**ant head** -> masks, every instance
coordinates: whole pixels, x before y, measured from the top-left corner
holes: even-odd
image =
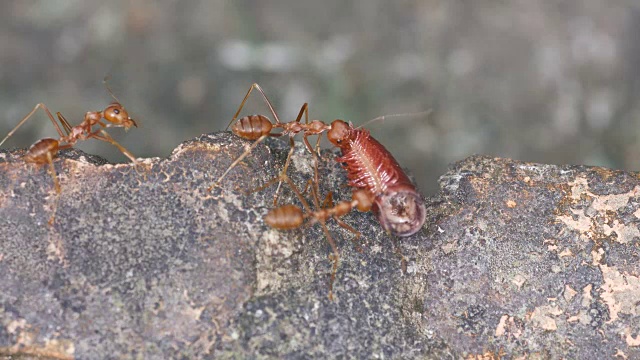
[[[331,124],[331,128],[327,133],[327,137],[331,143],[337,147],[344,146],[343,142],[349,139],[350,129],[351,131],[351,126],[342,120],[334,120]]]
[[[114,94],[110,88],[107,83],[110,78],[110,75],[107,75],[103,80],[103,84],[114,101],[103,112],[103,117],[111,123],[106,126],[124,127],[127,131],[131,126],[138,127],[136,122],[130,117],[128,113]]]
[[[128,130],[132,126],[137,127],[137,123],[131,118],[125,108],[121,104],[117,103],[112,103],[103,111],[103,115],[105,119],[111,123],[110,126],[121,126]]]

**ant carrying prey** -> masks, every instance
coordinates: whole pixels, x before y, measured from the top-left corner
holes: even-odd
[[[332,250],[333,267],[330,284],[330,298],[337,269],[339,256],[337,247],[326,226],[326,221],[331,218],[335,219],[339,225],[355,234],[357,239],[361,233],[339,219],[356,208],[361,211],[373,211],[384,229],[391,234],[399,236],[410,236],[421,229],[426,219],[426,209],[422,198],[408,177],[388,150],[370,135],[369,131],[360,127],[356,128],[342,120],[335,120],[329,124],[316,120],[308,121],[308,104],[304,103],[296,120],[286,123],[281,122],[271,103],[260,86],[254,83],[247,93],[231,122],[233,133],[247,140],[256,141],[229,166],[218,180],[210,189],[220,183],[226,174],[249,154],[259,143],[269,136],[289,135],[290,149],[283,169],[277,177],[254,191],[258,191],[278,182],[276,198],[282,182],[286,182],[292,189],[302,204],[302,208],[289,204],[272,209],[265,218],[265,222],[273,228],[283,230],[300,228],[307,220],[307,224],[320,223]],[[352,201],[340,201],[334,207],[330,192],[321,207],[318,192],[319,180],[318,169],[320,136],[325,132],[330,143],[341,150],[342,156],[335,159],[347,170],[348,184],[353,188]],[[298,189],[288,177],[287,171],[294,149],[293,136],[302,132],[304,145],[314,158],[314,181],[310,181],[307,186],[311,185],[314,204],[317,210],[313,211]],[[255,89],[259,91],[275,119],[275,123],[263,115],[246,116],[236,120],[249,95]],[[307,139],[311,135],[318,135],[315,151]],[[272,129],[282,128],[283,132],[273,133]],[[300,123],[304,112],[306,123]]]
[[[122,127],[127,130],[131,127],[137,127],[137,123],[131,118],[126,110],[120,103],[106,84],[105,79],[105,85],[114,102],[101,111],[91,111],[86,113],[82,122],[75,126],[71,126],[64,116],[60,112],[56,113],[59,125],[45,104],[39,103],[12,129],[0,143],[0,146],[9,138],[28,120],[40,109],[44,111],[56,129],[59,139],[44,138],[37,141],[30,147],[22,158],[25,162],[40,165],[48,165],[56,193],[56,197],[60,196],[61,190],[53,162],[61,150],[72,148],[77,142],[92,139],[108,142],[116,147],[133,162],[137,163],[135,156],[113,139],[103,128],[112,127]],[[55,213],[55,206],[49,223],[53,224]],[[95,125],[100,127],[94,130]]]
[[[294,148],[293,137],[299,133],[303,133],[303,143],[314,158],[315,187],[318,183],[319,140],[322,133],[327,132],[327,137],[331,144],[341,150],[342,156],[336,159],[346,169],[350,187],[368,190],[375,198],[372,208],[383,228],[390,233],[399,236],[410,236],[421,229],[425,221],[425,210],[424,201],[413,184],[395,159],[387,149],[370,135],[369,131],[360,127],[356,128],[342,120],[335,120],[329,124],[316,120],[308,121],[308,104],[304,103],[295,121],[282,123],[271,103],[260,86],[254,83],[245,96],[239,108],[227,128],[232,124],[233,133],[247,140],[256,141],[226,169],[215,184],[211,186],[209,190],[218,185],[231,169],[239,163],[265,138],[289,135],[290,150],[281,173],[278,187],[274,201],[275,206],[282,179],[286,174]],[[264,115],[251,115],[236,119],[254,88],[260,93],[275,119],[275,124]],[[312,135],[318,135],[315,151],[307,138]],[[273,133],[272,129],[282,128],[283,132]],[[305,114],[305,123],[301,123],[302,114]]]

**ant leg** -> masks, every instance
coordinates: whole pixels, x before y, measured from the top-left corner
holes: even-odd
[[[270,101],[262,89],[257,83],[253,83],[247,92],[237,111],[231,121],[225,129],[225,131],[235,122],[237,118],[245,104],[248,98],[255,88],[262,96],[266,104],[274,117],[274,118],[277,123],[281,123],[278,116]]]
[[[116,147],[135,164],[138,165],[138,161],[137,161],[135,156],[125,148],[114,140],[106,131],[101,129],[89,134],[86,138],[94,138],[98,140],[104,141],[109,143]]]
[[[336,277],[339,259],[339,253],[335,242],[331,236],[324,221],[321,221],[321,225],[326,238],[330,245],[333,253],[329,254],[329,258],[332,262],[332,268],[330,277],[328,298],[332,301],[333,299],[333,285],[335,281]]]
[[[358,239],[361,237],[361,233],[354,228],[338,218],[334,218],[338,224],[339,225],[345,229],[353,233],[354,233],[355,237],[352,238],[352,242],[353,242],[355,246],[357,251],[361,253],[363,252],[362,246],[358,243]]]
[[[72,128],[64,116],[59,112],[56,113],[58,114],[56,114],[60,122],[63,126],[68,136],[71,132],[71,130]]]
[[[147,173],[145,172],[144,165],[139,162],[134,155],[121,145],[112,138],[105,130],[99,129],[94,132],[89,134],[86,138],[93,138],[107,142],[116,147],[126,156],[131,160],[134,165],[136,171],[138,175],[142,175],[145,180],[147,179]],[[142,169],[138,168],[142,167]]]
[[[61,138],[65,136],[60,127],[47,107],[42,103],[38,103],[33,109],[33,110],[24,117],[7,135],[1,142],[0,140],[0,146],[10,137],[29,119],[30,119],[39,108],[42,108],[46,113],[55,127],[58,133]]]
[[[52,213],[47,223],[51,226],[53,225],[57,208],[57,204],[60,196],[61,190],[53,162],[53,157],[50,151],[47,154],[47,162],[49,165],[49,171],[54,183],[54,187],[56,192]]]
[[[303,137],[303,142],[308,151],[312,154],[314,162],[314,178],[316,191],[319,193],[319,170],[318,170],[320,158],[319,148],[321,137],[318,135],[316,143],[316,148],[315,152],[308,140],[308,134],[304,132]]]
[[[248,192],[249,194],[263,190],[277,182],[281,183],[286,182],[291,188],[294,192],[296,196],[302,204],[304,209],[308,213],[312,212],[309,204],[303,196],[302,193],[289,177],[285,173],[281,173],[279,176],[268,181],[264,184]]]
[[[326,220],[321,220],[320,223],[328,243],[329,243],[333,252],[329,254],[329,258],[332,262],[332,269],[330,277],[329,286],[329,292],[328,296],[329,300],[333,301],[333,285],[335,281],[336,277],[339,260],[339,254],[337,246],[334,240],[331,236],[326,224]],[[319,199],[317,189],[317,183],[316,186],[312,186],[311,190],[312,194],[313,201],[316,208],[321,208],[319,204]],[[323,202],[323,206],[327,204],[328,202],[332,203],[332,196],[330,192]]]
[[[308,151],[314,156],[316,155],[313,148],[309,142],[308,140],[308,136],[312,136],[305,132],[303,135],[303,142]],[[316,143],[319,143],[319,139],[318,142]]]
[[[406,259],[397,243],[397,237],[393,236],[392,237],[392,241],[394,249],[395,254],[398,255],[401,261],[401,267],[403,274],[407,274],[407,259]]]
[[[134,168],[138,175],[142,175],[145,180],[147,179],[147,173],[145,172],[144,165],[139,162],[134,155],[121,145],[112,138],[105,130],[99,129],[94,132],[90,133],[86,138],[95,138],[95,139],[107,142],[116,147],[126,156],[131,160],[134,165]]]
[[[354,228],[338,218],[334,218],[339,225],[349,231],[353,233],[355,236],[353,240],[356,240],[361,237],[361,233]]]
[[[313,181],[314,180],[310,179],[306,182],[305,187],[302,192],[303,195],[306,195],[307,191],[309,191],[309,189],[312,185]]]
[[[289,138],[290,144],[290,149],[283,168],[278,177],[280,180],[274,196],[274,206],[276,206],[279,193],[281,187],[282,181],[284,178],[288,178],[287,172],[289,165],[290,165],[292,156],[295,150],[295,144],[292,136]]]
[[[49,164],[49,168],[50,174],[54,183],[54,187],[57,194],[61,194],[61,190],[53,162],[53,157],[52,155],[49,151],[47,154],[47,163]]]
[[[270,186],[276,182],[278,182],[278,186],[275,193],[274,198],[274,206],[277,206],[277,201],[281,187],[283,181],[287,181],[289,179],[288,183],[293,184],[288,177],[287,172],[289,165],[290,165],[292,156],[295,149],[295,144],[292,136],[289,138],[290,144],[290,149],[283,168],[277,177],[270,180],[265,184],[249,192],[250,193],[256,192],[264,189]],[[256,143],[260,141],[268,135],[264,135],[253,143],[251,147],[232,164],[229,169],[227,169],[221,178],[234,166],[247,155],[254,148]],[[301,192],[295,186],[294,190],[297,194],[299,198],[303,198]],[[209,191],[213,188],[216,184],[209,189]],[[220,178],[218,182],[219,184]]]
[[[279,177],[276,177],[269,180],[264,184],[258,187],[251,190],[245,192],[246,195],[261,191],[269,187],[275,183],[283,180]],[[240,188],[238,187],[235,189],[237,190]]]
[[[213,185],[208,188],[209,193],[214,188],[220,185],[221,182],[231,169],[232,169],[239,163],[247,156],[248,156],[255,147],[266,138],[270,135],[264,135],[259,138],[240,156],[232,163],[218,179]]]
[[[325,198],[324,202],[323,200],[322,208],[328,208],[333,207],[333,192],[330,191]]]
[[[287,158],[285,162],[285,165],[279,176],[280,178],[285,177],[287,172],[293,153],[295,149],[295,144],[292,137],[296,134],[290,134],[290,150],[288,154]],[[300,122],[303,114],[305,114],[305,123],[308,123],[308,104],[304,103],[300,110],[299,114],[296,118],[295,122]],[[274,197],[274,206],[276,206],[282,182],[280,181],[276,190]],[[306,193],[306,186],[305,191]]]
[[[315,181],[316,187],[319,193],[319,168],[318,170],[320,159],[321,161],[320,154],[320,146],[321,136],[319,135],[317,136],[316,145],[316,151],[314,154],[314,171]]]
[[[303,114],[305,114],[305,124],[308,124],[309,120],[308,111],[308,103],[304,103],[300,110],[300,111],[295,121],[296,122],[300,122],[301,119]]]
[[[302,204],[305,210],[310,213],[311,209],[309,204],[302,195],[300,191],[296,185],[293,182],[286,174],[287,173],[283,173],[282,176],[281,180],[287,183],[292,189]]]
[[[333,192],[330,191],[325,198],[322,203],[322,205],[319,205],[319,199],[317,191],[314,187],[311,191],[312,193],[313,198],[314,196],[314,202],[317,208],[321,209],[325,209],[330,208],[334,206],[333,199]],[[305,192],[309,186],[314,183],[313,182],[313,181],[311,179],[307,182],[307,186],[305,188]]]

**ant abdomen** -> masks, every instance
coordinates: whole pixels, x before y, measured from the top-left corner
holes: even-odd
[[[57,154],[59,147],[59,141],[55,139],[51,138],[43,138],[34,143],[27,151],[23,158],[27,162],[39,164],[44,164],[48,163],[48,154],[52,154]],[[54,155],[51,157],[55,157]]]
[[[261,115],[251,115],[240,118],[233,124],[232,131],[237,135],[245,139],[252,140],[256,140],[263,136],[270,134],[273,127],[271,120],[265,116]]]
[[[302,210],[297,206],[291,204],[287,204],[270,210],[264,218],[264,221],[272,228],[283,230],[289,230],[297,228],[302,225],[304,218]]]

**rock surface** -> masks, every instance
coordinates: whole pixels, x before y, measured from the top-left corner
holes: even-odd
[[[129,164],[112,165],[74,150],[63,152],[55,163],[63,191],[57,200],[47,168],[23,164],[19,157],[22,151],[1,151],[0,173],[0,355],[59,359],[128,358],[260,358],[343,357],[366,358],[586,358],[640,357],[640,268],[639,264],[640,180],[637,174],[583,166],[552,166],[475,156],[458,163],[440,178],[441,192],[427,199],[427,221],[423,230],[409,238],[393,240],[383,233],[372,214],[352,213],[344,219],[364,234],[355,247],[351,234],[330,221],[329,229],[342,249],[333,302],[328,299],[329,247],[318,224],[287,232],[268,229],[261,217],[272,207],[275,188],[245,194],[275,176],[286,158],[286,144],[276,140],[261,145],[210,194],[206,189],[249,144],[227,133],[216,133],[183,143],[168,159],[145,159],[137,166]],[[344,173],[327,152],[321,166],[322,194],[333,191],[336,199],[348,199]],[[301,186],[312,176],[311,156],[297,147],[289,175]],[[280,202],[296,201],[285,186]],[[404,272],[399,252],[408,260]],[[46,224],[56,208],[53,226]]]

